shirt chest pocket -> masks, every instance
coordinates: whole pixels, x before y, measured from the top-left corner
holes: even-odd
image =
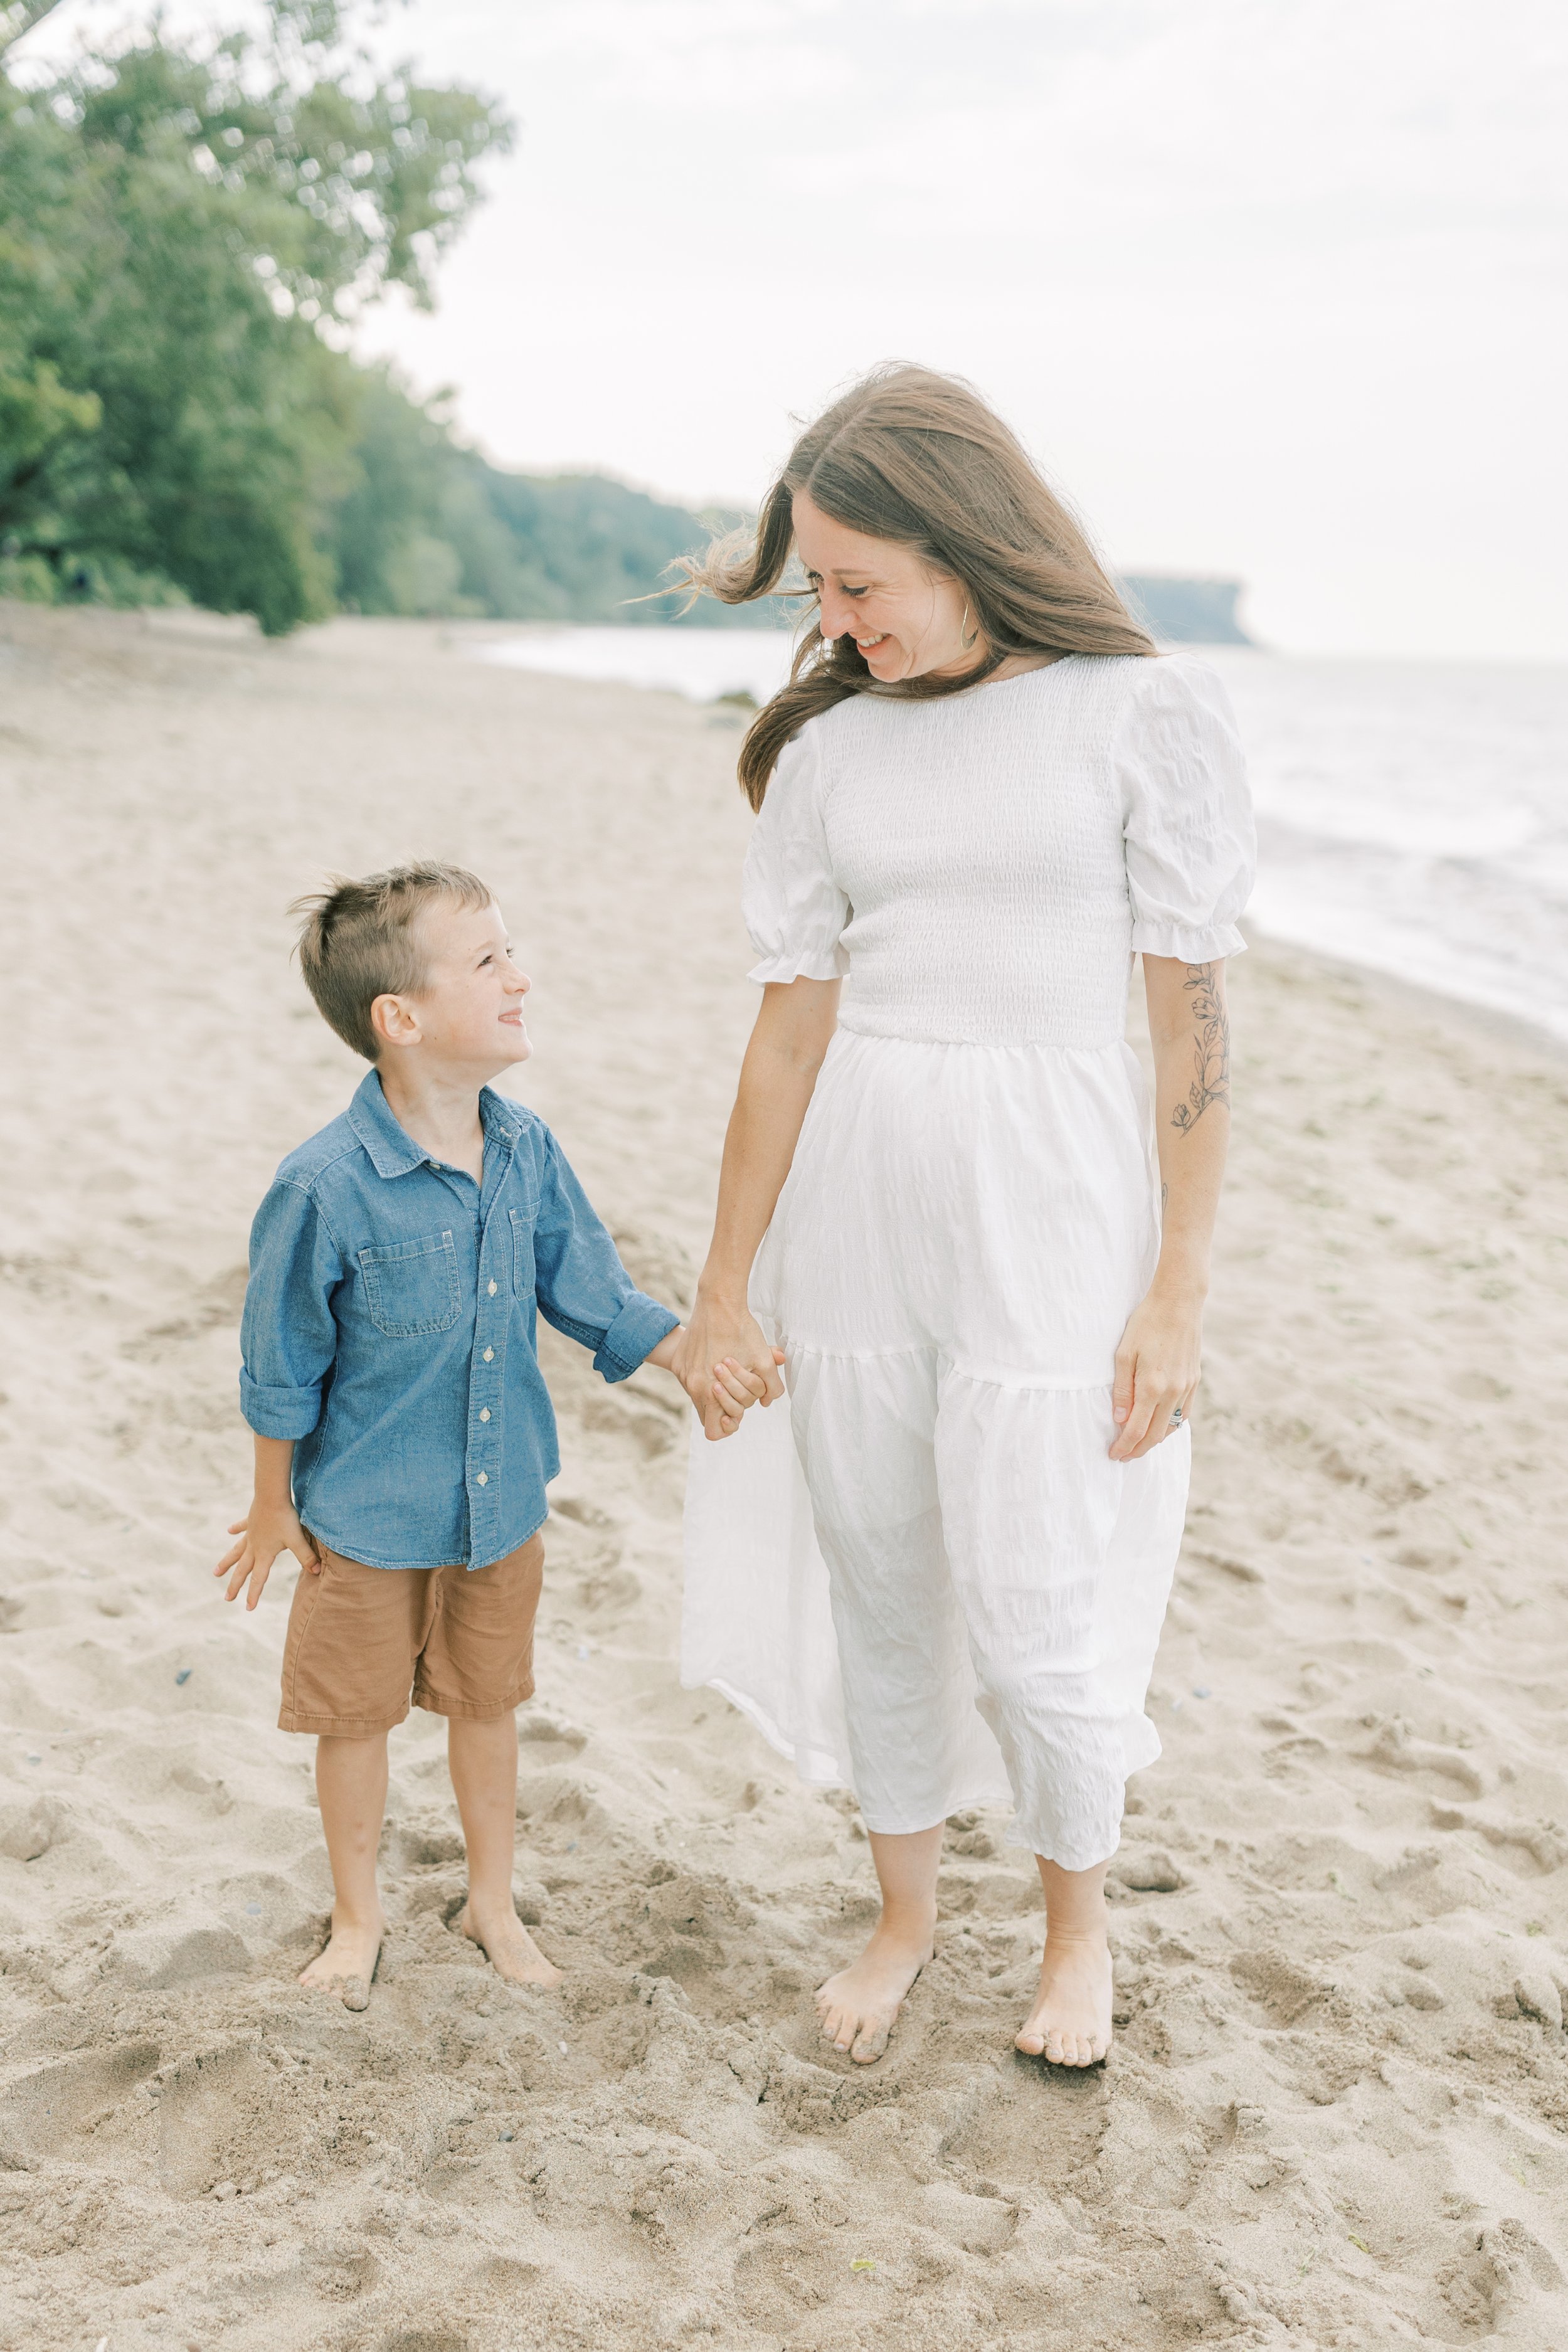
[[[358,1254],[370,1316],[377,1329],[389,1337],[431,1336],[449,1328],[457,1320],[461,1307],[461,1292],[453,1234],[447,1231],[398,1244],[363,1249]]]
[[[536,1292],[536,1276],[534,1244],[534,1222],[531,1213],[524,1213],[514,1208],[509,1212],[512,1238],[513,1281],[516,1296],[522,1300],[532,1300]]]

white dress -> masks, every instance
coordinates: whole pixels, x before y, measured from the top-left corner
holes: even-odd
[[[687,1513],[682,1680],[721,1690],[812,1780],[852,1784],[871,1830],[923,1831],[964,1804],[1014,1801],[1012,1840],[1076,1870],[1115,1852],[1128,1774],[1160,1753],[1143,1705],[1181,1536],[1190,1462],[1185,1429],[1125,1466],[1109,1460],[1114,1349],[1158,1256],[1158,1182],[1147,1090],[1124,1034],[1131,954],[1143,950],[1200,965],[1240,951],[1253,835],[1240,747],[1223,687],[1203,664],[1174,656],[1079,656],[931,702],[860,696],[808,722],[780,759],[747,854],[742,903],[763,982],[845,976],[841,1013],[751,1286],[754,1310],[786,1354],[787,1402],[748,1413],[736,1438],[692,1445]]]

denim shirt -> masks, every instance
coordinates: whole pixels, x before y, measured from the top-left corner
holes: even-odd
[[[284,1160],[254,1222],[242,1328],[241,1412],[258,1434],[294,1441],[293,1497],[303,1524],[332,1551],[385,1569],[489,1565],[526,1541],[547,1517],[546,1485],[560,1470],[554,1415],[536,1355],[536,1307],[552,1326],[594,1351],[595,1366],[609,1382],[626,1378],[678,1322],[678,1317],[637,1289],[550,1130],[531,1111],[486,1087],[479,1098],[484,1134],[483,1186],[464,1171],[434,1160],[395,1120],[373,1069],[344,1114]]]

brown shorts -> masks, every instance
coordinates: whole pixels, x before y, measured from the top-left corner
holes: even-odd
[[[286,1635],[279,1728],[303,1733],[368,1737],[404,1721],[411,1703],[437,1715],[482,1720],[501,1717],[533,1694],[532,1633],[542,1586],[543,1542],[538,1534],[518,1549],[484,1569],[386,1570],[361,1564],[321,1547],[321,1572],[300,1571]]]

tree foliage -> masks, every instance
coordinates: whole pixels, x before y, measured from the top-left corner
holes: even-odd
[[[386,370],[354,364],[344,350],[351,321],[391,285],[427,306],[438,260],[477,201],[479,165],[511,135],[496,107],[467,89],[422,86],[410,70],[383,74],[350,45],[338,0],[272,0],[260,34],[229,34],[195,47],[166,38],[160,26],[46,80],[16,67],[17,39],[50,0],[0,0],[0,573],[54,593],[61,582],[110,578],[140,600],[167,583],[210,609],[251,612],[275,634],[332,610],[747,625],[773,614],[716,606],[684,615],[676,599],[646,602],[670,560],[701,543],[711,521],[600,477],[534,478],[500,473],[456,442],[443,402],[414,401]]]
[[[59,565],[82,556],[109,556],[165,575],[214,610],[251,610],[271,632],[331,609],[338,595],[331,518],[360,478],[354,452],[365,395],[361,374],[331,343],[331,331],[392,283],[428,304],[436,263],[476,200],[476,165],[510,135],[497,110],[471,91],[421,87],[406,72],[377,78],[363,57],[343,53],[342,11],[329,0],[274,0],[263,37],[232,34],[199,53],[167,43],[159,28],[113,56],[89,56],[41,88],[0,74],[0,541]]]
[[[736,514],[695,513],[599,475],[542,477],[501,471],[453,442],[440,401],[420,407],[383,373],[363,377],[360,434],[354,453],[359,479],[335,509],[333,541],[341,599],[364,613],[440,613],[564,622],[752,626],[779,619],[777,600],[742,609],[706,603],[687,613],[683,593],[659,593],[669,562],[742,520]]]

